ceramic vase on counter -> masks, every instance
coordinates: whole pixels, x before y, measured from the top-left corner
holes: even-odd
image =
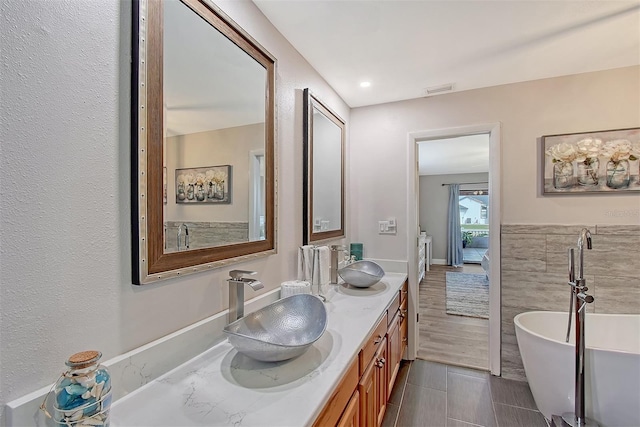
[[[85,351],[71,355],[65,364],[70,368],[59,378],[54,387],[55,400],[53,405],[54,413],[53,419],[56,424],[75,427],[94,426],[109,427],[109,413],[111,402],[111,383],[109,371],[98,363],[102,355],[99,351]]]

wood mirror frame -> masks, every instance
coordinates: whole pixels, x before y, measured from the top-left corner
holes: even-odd
[[[307,88],[303,92],[303,155],[304,159],[303,184],[303,244],[313,244],[325,240],[345,238],[345,147],[346,128],[345,121],[328,107]],[[314,110],[321,114],[337,127],[340,131],[339,166],[340,187],[339,192],[340,209],[339,218],[340,223],[338,228],[332,228],[325,231],[321,230],[314,230],[314,187],[318,185],[314,180]]]
[[[275,70],[276,60],[262,47],[219,9],[210,3],[202,0],[179,0],[212,26],[212,31],[218,31],[266,69],[265,107],[265,239],[171,253],[164,252],[163,183],[163,146],[164,142],[163,91],[163,2],[159,0],[137,0],[133,4],[132,117],[132,153],[131,158],[132,180],[132,282],[139,285],[212,269],[217,267],[276,253],[275,144]]]

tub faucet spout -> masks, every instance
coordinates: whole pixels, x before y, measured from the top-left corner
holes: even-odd
[[[189,236],[189,229],[187,224],[183,223],[178,227],[177,234],[177,248],[179,252],[181,249],[181,240],[182,230],[184,226],[185,237],[184,240],[184,247],[185,249],[189,249],[190,245]]]
[[[579,275],[578,280],[584,280],[584,244],[586,240],[587,247],[588,251],[592,249],[592,240],[590,231],[586,228],[583,228],[580,233],[577,244],[578,248],[579,264]]]

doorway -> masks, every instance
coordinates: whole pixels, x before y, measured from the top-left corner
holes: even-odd
[[[487,330],[485,339],[488,343],[488,363],[482,368],[490,370],[493,375],[500,375],[500,232],[500,123],[492,124],[415,132],[409,134],[408,162],[414,167],[409,168],[408,203],[408,224],[415,224],[415,227],[408,226],[408,258],[417,260],[418,249],[415,244],[418,235],[421,231],[419,197],[422,190],[419,171],[419,149],[422,144],[426,145],[433,141],[464,136],[477,135],[489,136],[489,172],[483,183],[477,184],[484,187],[462,188],[466,191],[487,193],[476,202],[478,226],[474,227],[475,219],[468,224],[466,219],[462,220],[460,234],[465,231],[477,234],[479,245],[485,236],[488,242],[485,270],[480,259],[480,264],[465,264],[461,271],[485,275],[491,284],[488,290],[489,307],[488,320],[485,320]],[[440,292],[444,302],[445,285],[447,272],[454,267],[437,266],[445,261],[434,255],[434,265],[427,274],[440,283],[440,289],[432,289],[434,293],[431,297],[436,298],[435,293]],[[410,264],[409,272],[410,286],[414,294],[414,311],[420,313],[419,307],[421,298],[420,291],[426,288],[418,282],[418,268]],[[413,357],[420,356],[420,327],[419,315],[413,337],[417,343],[414,347]],[[444,333],[439,338],[442,342],[436,343],[440,348],[448,346],[458,340]],[[482,228],[480,222],[486,215],[486,230],[463,230],[462,225],[470,225],[468,228]],[[474,351],[473,346],[465,346],[464,352]],[[435,253],[437,244],[434,237],[433,244]],[[454,316],[457,321],[464,316]],[[445,310],[442,306],[433,310]],[[489,230],[494,230],[489,239]],[[432,324],[425,327],[434,329]],[[429,338],[433,341],[438,341],[433,337]]]
[[[489,217],[489,202],[488,181],[484,183],[478,183],[479,189],[469,190],[460,189],[459,199],[460,219],[463,248],[463,264],[476,264],[481,265],[486,256],[488,259],[489,240],[490,236]],[[488,158],[486,167],[488,168]]]

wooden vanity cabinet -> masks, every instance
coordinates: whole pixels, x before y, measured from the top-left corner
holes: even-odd
[[[358,390],[360,393],[360,426],[366,427],[377,426],[381,425],[386,409],[387,399],[387,375],[386,362],[387,344],[385,337],[381,343],[362,376],[358,385]]]
[[[398,310],[389,328],[387,337],[388,353],[388,391],[387,398],[389,398],[399,370],[402,353],[402,345],[400,331],[400,323],[401,319]]]
[[[406,299],[401,305],[399,314],[400,318],[400,325],[399,329],[400,335],[400,342],[401,346],[400,353],[400,358],[402,358],[408,346],[408,303]]]
[[[338,386],[334,391],[332,395],[313,425],[315,427],[321,427],[341,425],[350,426],[348,418],[353,416],[347,412],[351,406],[354,398],[358,401],[360,397],[356,396],[358,385],[359,374],[358,369],[358,358],[354,359]],[[359,403],[355,406],[359,408]]]
[[[407,346],[407,305],[407,283],[406,281],[378,321],[372,332],[363,345],[359,353],[315,422],[313,426],[368,427],[377,427],[381,426],[393,386],[397,378],[401,360]]]
[[[336,427],[360,427],[361,424],[360,419],[360,395],[359,390],[356,390],[349,401],[346,408],[339,421]]]

